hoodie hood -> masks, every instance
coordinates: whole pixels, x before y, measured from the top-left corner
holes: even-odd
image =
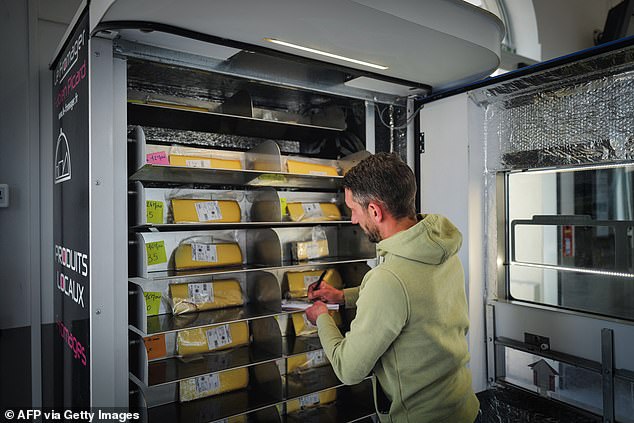
[[[377,245],[378,254],[383,257],[388,253],[411,260],[433,265],[444,263],[447,259],[458,252],[462,243],[462,235],[455,225],[448,219],[440,215],[430,214],[419,216],[419,222],[410,228],[381,241]]]

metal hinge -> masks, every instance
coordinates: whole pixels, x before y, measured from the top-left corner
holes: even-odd
[[[425,134],[424,132],[420,132],[418,136],[419,152],[419,154],[421,154],[425,153]]]

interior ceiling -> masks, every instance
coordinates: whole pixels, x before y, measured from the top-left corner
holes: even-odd
[[[459,0],[321,0],[317,2],[306,0],[183,0],[176,2],[168,0],[92,0],[91,5],[91,25],[117,21],[142,21],[162,24],[237,41],[400,79],[428,85],[436,89],[444,88],[479,79],[490,74],[499,65],[500,43],[505,33],[501,22],[489,13]],[[387,66],[387,70],[379,70],[271,43],[263,38],[273,38],[347,57]]]

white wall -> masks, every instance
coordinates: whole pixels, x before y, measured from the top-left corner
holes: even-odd
[[[482,124],[483,120],[482,111],[476,108],[469,100],[467,94],[461,94],[425,105],[421,112],[421,129],[425,134],[425,152],[421,157],[421,210],[425,213],[437,213],[447,216],[459,229],[463,235],[463,246],[458,254],[465,269],[465,281],[469,305],[470,327],[468,338],[474,389],[478,392],[486,389],[486,364],[484,304],[484,280],[485,248],[483,244],[484,153]]]

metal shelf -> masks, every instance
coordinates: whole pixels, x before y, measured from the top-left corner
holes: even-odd
[[[146,164],[130,176],[130,180],[145,182],[157,182],[190,184],[195,183],[219,186],[247,186],[268,187],[301,188],[333,190],[340,189],[343,180],[343,176],[328,176],[293,174],[282,172],[259,171],[253,170],[235,170],[219,169],[197,168],[163,165]]]
[[[318,367],[296,372],[286,375],[287,393],[286,398],[288,400],[298,398],[308,394],[317,392],[343,385],[338,378],[329,364],[328,366]]]
[[[182,271],[171,270],[163,271],[149,272],[147,278],[131,278],[131,280],[155,280],[166,279],[175,280],[187,278],[211,276],[258,271],[291,270],[306,266],[333,265],[360,262],[364,262],[375,259],[375,257],[366,257],[362,258],[356,257],[336,257],[332,258],[325,258],[317,260],[312,260],[294,263],[290,263],[279,266],[253,265],[254,264],[210,269],[206,269]]]
[[[221,324],[270,317],[283,313],[279,305],[269,304],[251,303],[244,306],[178,315],[166,314],[147,317],[147,331],[144,336],[173,332],[181,330],[217,324]]]
[[[316,337],[284,337],[282,340],[282,350],[285,357],[288,357],[322,349],[322,346],[319,338],[315,336]]]
[[[148,386],[157,386],[165,384],[178,382],[182,380],[210,373],[261,364],[281,358],[281,354],[272,352],[252,345],[250,346],[240,347],[229,350],[210,353],[197,357],[188,361],[175,357],[148,363]]]
[[[190,223],[168,224],[150,224],[134,226],[132,229],[138,231],[151,231],[155,230],[162,231],[178,231],[201,230],[222,229],[233,228],[237,229],[257,227],[296,227],[333,225],[352,224],[350,220],[339,220],[335,221],[322,221],[300,222],[250,222],[228,223]]]

